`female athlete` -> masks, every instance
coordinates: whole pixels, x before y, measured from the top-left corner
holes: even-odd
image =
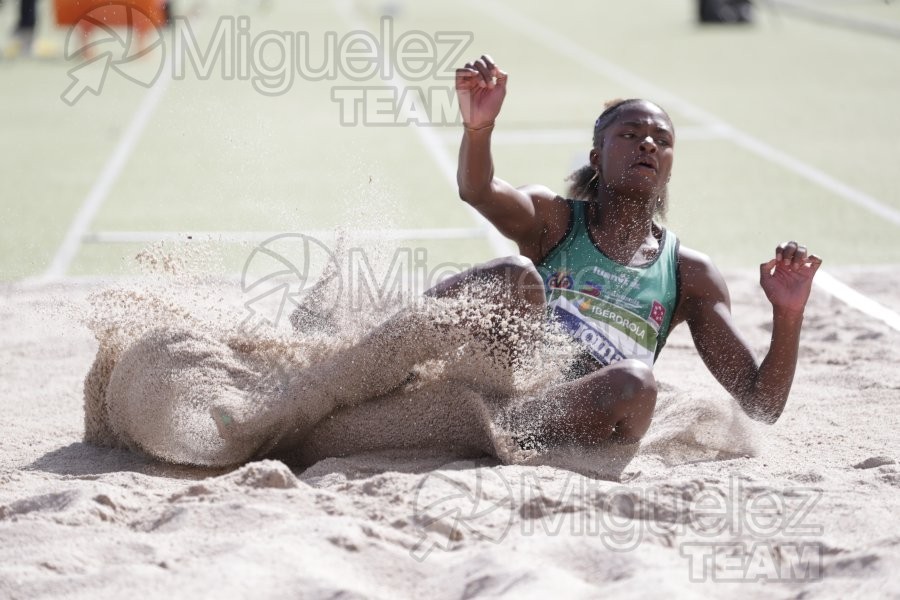
[[[505,282],[505,300],[534,311],[547,311],[582,345],[582,356],[565,381],[550,391],[567,408],[561,416],[541,426],[544,440],[569,439],[588,444],[610,439],[626,442],[639,440],[649,428],[658,389],[651,369],[672,328],[687,322],[696,348],[709,370],[751,418],[773,424],[784,410],[795,371],[804,309],[821,259],[793,240],[778,245],[772,259],[760,265],[760,283],[774,311],[770,348],[760,364],[732,321],[728,286],[708,256],[680,245],[675,235],[654,220],[665,213],[677,135],[668,114],[653,102],[636,99],[612,102],[595,122],[588,165],[572,174],[568,200],[541,184],[515,187],[495,176],[491,154],[491,136],[507,90],[508,76],[486,55],[456,71],[456,89],[464,125],[458,171],[459,195],[518,246],[520,257],[499,259],[445,281],[429,293],[436,296],[452,294],[462,283],[487,276]]]

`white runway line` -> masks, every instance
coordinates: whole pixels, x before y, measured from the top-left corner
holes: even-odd
[[[83,237],[121,173],[164,94],[171,80],[171,64],[167,60],[160,77],[145,95],[127,128],[76,215],[69,228],[48,269],[38,278],[38,282],[45,282],[60,278],[66,274],[79,249]]]
[[[895,330],[900,332],[900,315],[892,310],[860,293],[836,279],[830,274],[819,270],[814,280],[814,284],[833,296],[863,313],[880,320]]]
[[[900,212],[880,202],[875,198],[839,181],[820,170],[773,147],[680,97],[574,43],[570,39],[519,13],[507,2],[501,7],[498,3],[467,0],[467,5],[492,17],[501,23],[575,62],[621,85],[635,89],[642,95],[649,96],[695,121],[715,130],[721,131],[736,144],[802,177],[846,200],[863,207],[895,225],[900,225]],[[893,327],[897,314],[845,285],[820,269],[815,277],[821,288],[859,311],[882,320]]]
[[[456,173],[457,169],[456,160],[449,155],[439,135],[430,127],[412,126],[426,150],[454,191],[457,189]],[[492,252],[498,257],[513,254],[519,254],[514,244],[497,231],[495,227],[474,208],[465,202],[465,207],[488,242]],[[390,72],[394,73],[389,83],[401,96],[405,90],[409,89],[408,93],[418,114],[428,114],[424,109],[424,104],[418,92],[409,88],[406,82],[396,74],[397,70],[393,65]],[[370,31],[356,13],[353,4],[345,0],[335,2],[336,8],[341,16],[347,21],[351,28],[366,31]]]
[[[896,39],[900,38],[900,27],[868,18],[841,14],[833,12],[811,3],[793,0],[770,0],[781,12],[786,11],[790,14],[828,25],[844,28],[861,32],[880,35]]]
[[[212,242],[259,243],[274,237],[287,235],[284,231],[275,232],[259,231],[206,231],[184,232],[160,231],[117,231],[115,232],[94,232],[86,234],[82,239],[82,243],[97,243],[101,244],[120,243],[146,243],[170,241],[175,242]],[[339,231],[335,230],[317,230],[299,231],[295,233],[319,240],[336,238],[343,233],[355,240],[368,241],[439,240],[475,239],[483,237],[483,230],[476,228],[435,228],[431,229],[356,230]]]
[[[853,203],[866,209],[887,221],[900,226],[900,212],[880,202],[873,197],[850,186],[832,177],[826,173],[769,145],[762,141],[733,128],[730,137],[731,141],[744,148],[788,170]]]
[[[457,188],[456,172],[457,168],[456,161],[450,157],[438,135],[431,128],[415,126],[414,129],[443,174],[451,187],[455,192]],[[493,253],[498,257],[519,253],[513,243],[505,238],[490,222],[468,203],[463,204],[487,240]],[[414,102],[418,104],[420,112],[422,104],[416,93]]]

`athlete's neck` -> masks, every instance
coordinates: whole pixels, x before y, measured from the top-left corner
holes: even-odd
[[[615,261],[625,265],[642,264],[653,258],[658,247],[658,242],[653,234],[653,217],[656,198],[648,199],[621,197],[610,190],[601,188],[598,192],[595,202],[591,203],[587,212],[588,225],[595,240],[604,254]]]

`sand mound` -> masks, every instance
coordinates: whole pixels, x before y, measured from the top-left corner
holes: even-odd
[[[497,418],[510,406],[537,397],[560,376],[572,353],[566,339],[548,327],[491,303],[488,289],[474,288],[458,299],[400,298],[370,306],[350,317],[345,314],[316,315],[317,303],[300,304],[291,315],[292,330],[268,327],[244,328],[245,316],[221,300],[229,287],[171,273],[173,261],[158,259],[151,264],[165,266],[166,273],[132,285],[108,288],[91,296],[92,309],[84,319],[99,342],[95,361],[85,380],[85,440],[99,445],[128,448],[177,465],[234,466],[273,452],[307,465],[323,457],[390,448],[461,452],[464,456],[490,454],[514,463],[534,454],[520,451],[511,439],[515,425]],[[320,301],[323,285],[317,283],[312,300]],[[494,342],[498,330],[506,336],[503,344]]]
[[[453,355],[421,360],[410,380],[370,401],[338,409],[313,427],[295,461],[256,460],[220,469],[172,465],[129,450],[97,445],[112,428],[95,404],[85,412],[82,382],[93,361],[92,389],[101,389],[128,348],[155,331],[187,331],[211,351],[207,360],[244,363],[261,372],[289,357],[299,375],[330,355],[359,346],[348,327],[279,336],[260,329],[248,337],[218,325],[207,331],[202,323],[224,323],[217,312],[242,320],[241,305],[224,309],[218,299],[227,287],[213,282],[174,294],[169,283],[154,287],[145,281],[108,288],[91,285],[0,288],[0,324],[8,335],[0,349],[0,407],[8,418],[0,421],[0,594],[4,598],[114,598],[138,592],[143,597],[428,597],[432,598],[548,596],[564,590],[567,597],[784,598],[896,597],[900,548],[895,499],[900,482],[897,398],[900,381],[896,336],[816,292],[808,309],[797,381],[784,416],[772,427],[745,423],[694,352],[687,330],[675,330],[656,368],[661,391],[655,419],[641,449],[619,447],[618,467],[610,449],[558,449],[502,464],[495,431],[480,426],[499,421],[492,398],[506,396],[509,378],[479,384],[479,367]],[[729,276],[737,324],[757,350],[768,344],[770,311],[750,272]],[[879,274],[860,278],[886,301],[897,301],[898,282]],[[101,306],[108,326],[85,330],[76,320]],[[357,316],[361,331],[370,331],[385,319],[375,311]],[[131,325],[109,315],[141,313],[148,317]],[[210,435],[218,429],[210,414],[197,411]],[[532,390],[530,382],[513,381],[513,389]],[[607,466],[618,481],[598,479]]]
[[[93,296],[89,324],[99,343],[96,359],[85,381],[85,440],[102,445],[124,447],[175,464],[228,467],[274,455],[296,466],[310,465],[326,457],[393,449],[450,452],[462,457],[492,456],[507,464],[557,464],[593,476],[616,478],[638,449],[610,444],[593,448],[523,448],[516,442],[559,408],[544,400],[544,392],[562,378],[574,355],[572,345],[548,325],[513,313],[491,302],[487,287],[474,287],[456,299],[399,298],[358,309],[354,319],[335,311],[320,315],[325,290],[340,273],[328,273],[291,315],[291,329],[241,327],[246,317],[221,300],[227,288],[178,274],[175,260],[157,257],[151,264],[164,266],[164,277],[156,276],[130,287],[110,288]],[[645,450],[670,463],[754,454],[752,429],[733,405],[670,396],[661,400],[657,422],[646,441]],[[347,303],[331,301],[327,305],[335,310]],[[497,343],[496,332],[504,333],[503,343]]]

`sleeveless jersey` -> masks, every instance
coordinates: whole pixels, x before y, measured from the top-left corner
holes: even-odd
[[[662,228],[658,254],[652,262],[639,266],[624,266],[612,260],[602,253],[594,242],[587,226],[586,202],[569,200],[570,218],[567,234],[536,266],[543,279],[551,318],[556,321],[583,346],[584,350],[600,364],[606,366],[625,359],[637,359],[651,367],[666,341],[679,293],[679,277],[677,265],[678,241],[673,233]]]

